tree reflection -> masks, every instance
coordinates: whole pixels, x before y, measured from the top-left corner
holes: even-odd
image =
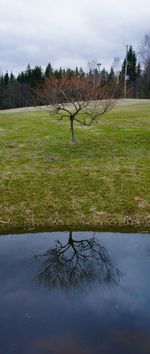
[[[96,282],[105,283],[113,285],[118,284],[120,279],[121,273],[118,268],[113,265],[109,255],[105,247],[99,243],[99,242],[94,236],[88,239],[76,240],[73,237],[72,232],[69,232],[69,236],[67,242],[64,244],[59,240],[56,241],[55,246],[44,253],[33,257],[40,263],[40,270],[37,277],[39,283],[49,287],[49,288],[53,287],[68,290],[72,288],[83,288],[88,285],[88,287],[91,283]]]

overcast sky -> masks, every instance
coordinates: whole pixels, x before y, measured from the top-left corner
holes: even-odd
[[[107,68],[112,64],[114,56],[124,58],[125,48],[122,44],[132,44],[136,50],[145,33],[150,32],[150,0],[74,0],[0,0],[0,71],[12,70],[16,72],[26,67],[29,62],[31,66],[38,65],[45,67],[49,60],[54,67],[70,67],[81,66],[86,70],[87,64],[93,60],[100,63]]]

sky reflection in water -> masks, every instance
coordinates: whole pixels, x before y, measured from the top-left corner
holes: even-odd
[[[48,233],[21,235],[0,236],[0,243],[0,354],[76,354],[98,354],[102,353],[117,354],[139,354],[150,353],[150,315],[149,311],[150,293],[149,279],[150,265],[150,235],[101,233],[76,232],[70,233]]]

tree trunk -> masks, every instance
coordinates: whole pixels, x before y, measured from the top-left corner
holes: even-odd
[[[74,130],[74,125],[73,127],[74,120],[72,119],[70,119],[70,125],[71,139],[71,143],[75,143]]]

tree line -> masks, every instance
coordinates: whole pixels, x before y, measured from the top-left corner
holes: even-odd
[[[112,66],[109,72],[104,68],[100,70],[99,64],[89,65],[89,70],[86,72],[81,68],[76,67],[74,70],[69,68],[68,69],[60,68],[54,70],[50,62],[44,71],[41,66],[35,66],[33,69],[29,64],[25,71],[21,71],[16,77],[13,72],[0,75],[0,109],[5,109],[32,106],[36,104],[43,104],[43,102],[38,101],[37,92],[42,89],[47,85],[47,81],[57,80],[59,82],[76,79],[85,80],[85,78],[94,85],[98,86],[102,88],[106,86],[108,87],[110,82],[110,89],[112,86],[112,82],[119,84],[121,89],[119,95],[123,98],[123,92],[124,82],[126,79],[127,91],[127,98],[150,98],[150,55],[149,51],[150,45],[150,36],[145,36],[145,42],[143,42],[143,47],[141,47],[141,64],[137,59],[137,55],[131,45],[128,49],[127,55],[125,58],[119,71],[116,70],[115,65]],[[46,100],[44,104],[47,104]]]

